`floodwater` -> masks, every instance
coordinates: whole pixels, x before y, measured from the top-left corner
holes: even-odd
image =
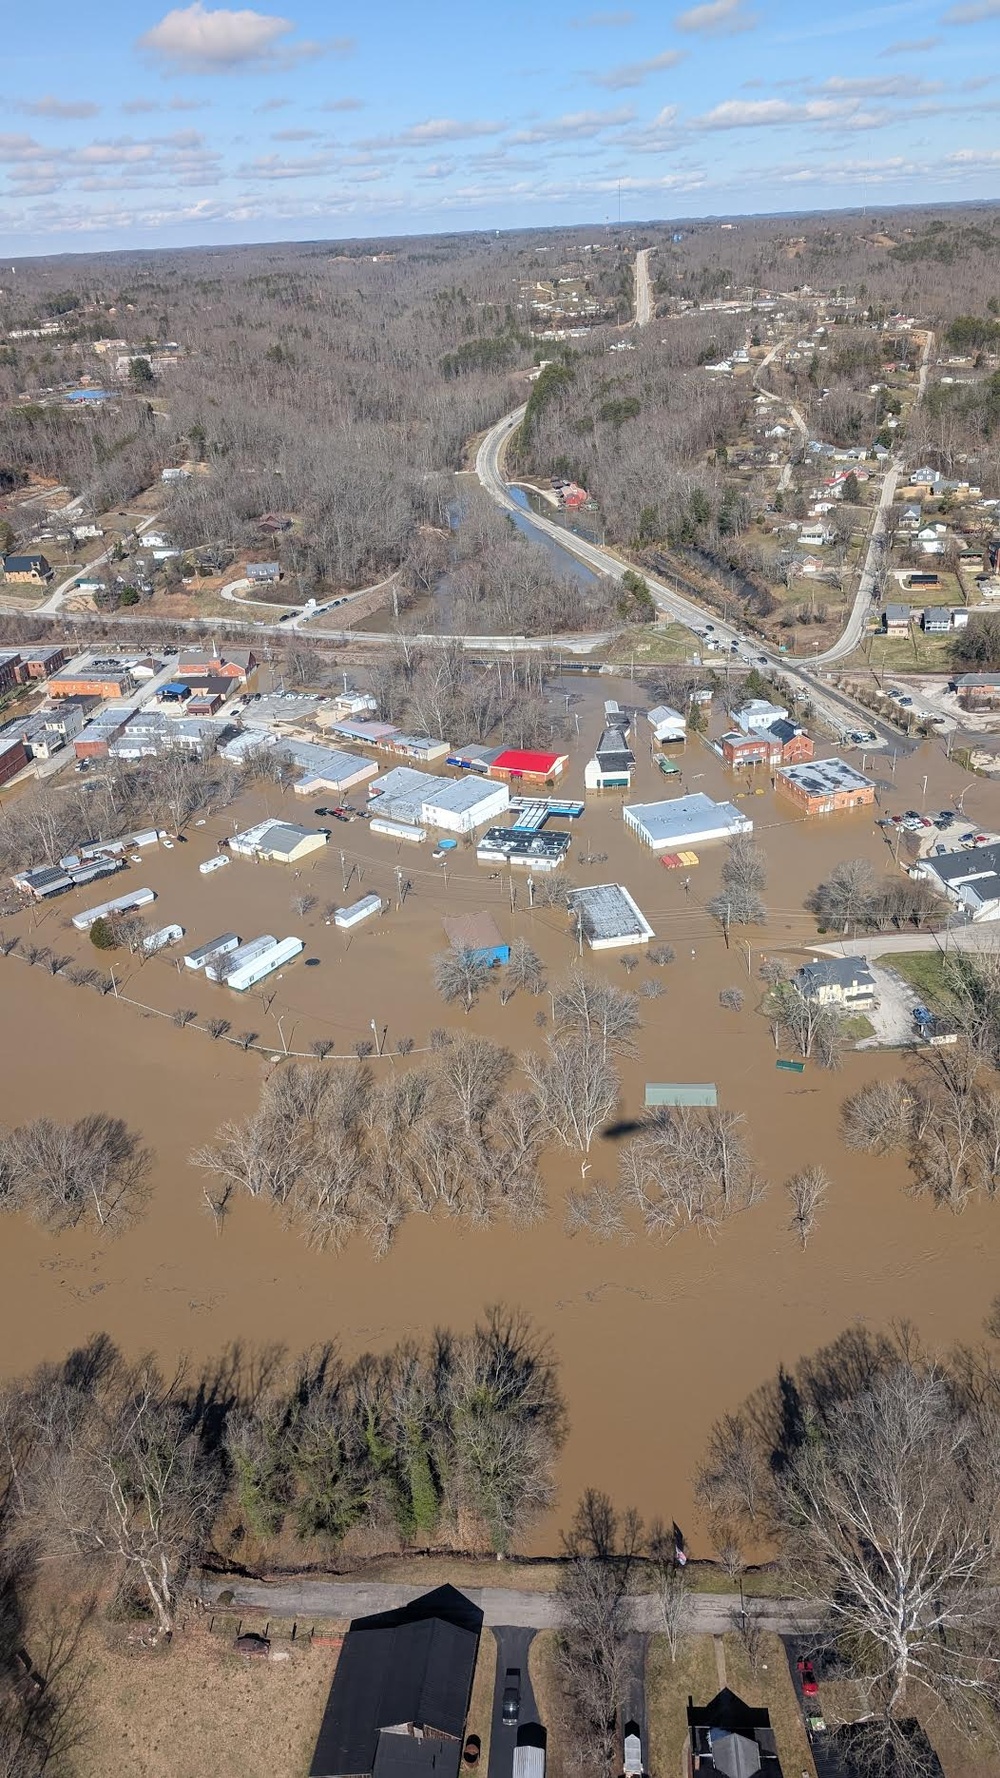
[[[381,1263],[360,1240],[343,1253],[314,1254],[263,1205],[242,1201],[217,1236],[187,1157],[226,1120],[249,1112],[267,1063],[204,1034],[0,957],[6,1041],[2,1116],[10,1122],[46,1112],[68,1120],[96,1108],[124,1116],[156,1148],[155,1188],[146,1221],[110,1245],[80,1231],[56,1238],[21,1217],[0,1222],[0,1366],[15,1374],[104,1329],[132,1355],[154,1350],[169,1368],[181,1354],[198,1363],[234,1341],[301,1347],[334,1339],[347,1356],[446,1324],[460,1329],[498,1299],[525,1308],[551,1337],[570,1414],[559,1506],[534,1537],[534,1549],[552,1548],[580,1490],[595,1485],[645,1513],[677,1518],[695,1550],[706,1546],[691,1481],[713,1420],[764,1378],[860,1318],[877,1327],[908,1317],[931,1344],[976,1338],[996,1288],[996,1206],[975,1203],[959,1218],[908,1197],[903,1164],[848,1154],[836,1135],[840,1100],[861,1082],[898,1065],[898,1059],[852,1054],[839,1074],[781,1074],[740,943],[729,950],[702,906],[716,889],[722,847],[705,847],[685,895],[682,871],[668,872],[623,829],[618,795],[606,794],[574,827],[570,869],[578,882],[624,881],[677,961],[661,970],[642,960],[629,985],[655,975],[666,992],[643,1003],[639,1055],[623,1066],[623,1116],[639,1111],[644,1080],[717,1081],[721,1103],[742,1113],[770,1196],[717,1234],[607,1245],[563,1232],[563,1197],[580,1179],[579,1156],[548,1155],[549,1218],[533,1230],[479,1229],[413,1216]],[[261,987],[241,998],[177,967],[170,953],[121,969],[120,993],[168,1015],[180,1006],[223,1015],[299,1052],[322,1034],[345,1053],[371,1026],[388,1027],[384,1070],[400,1036],[422,1045],[434,1025],[493,1034],[518,1051],[540,1041],[534,1015],[548,1004],[519,993],[504,1010],[491,991],[469,1017],[441,1006],[430,985],[430,956],[443,946],[442,914],[490,908],[505,934],[528,936],[556,978],[576,962],[576,943],[561,913],[529,910],[522,878],[511,911],[507,876],[493,880],[464,847],[451,855],[447,885],[427,846],[398,849],[360,823],[336,825],[329,848],[294,871],[240,860],[205,878],[196,868],[222,834],[268,814],[311,820],[312,801],[268,788],[128,869],[128,883],[156,890],[155,921],[185,926],[185,948],[223,931],[300,933],[319,967],[287,966],[268,1012]],[[750,935],[754,976],[760,953],[808,944],[812,927],[801,898],[837,860],[862,854],[889,861],[870,811],[799,822],[791,805],[770,793],[747,802],[770,862],[770,927]],[[927,808],[942,807],[971,782],[931,743],[900,764],[891,808],[920,807],[923,773],[928,773]],[[806,1162],[825,1165],[833,1188],[805,1254],[789,1232],[781,1182]],[[102,894],[96,884],[8,924],[61,951],[101,961],[69,927],[70,915]],[[340,852],[354,874],[347,900],[377,889],[394,905],[349,937],[324,923],[323,905],[343,901]],[[582,793],[582,766],[600,724],[600,700],[628,690],[608,680],[572,688],[582,733],[564,789]],[[730,796],[735,785],[706,747],[692,739],[684,756],[685,787]],[[971,823],[995,819],[995,788],[974,779],[964,802]],[[673,791],[641,750],[634,799]],[[596,1143],[589,1180],[615,1174],[615,1143]],[[742,983],[748,996],[742,1013],[719,1009],[719,989]],[[587,959],[590,967],[626,984],[615,952]],[[290,905],[305,890],[320,902],[303,920]],[[396,865],[413,885],[397,910]],[[578,864],[579,851],[608,852],[607,864]]]

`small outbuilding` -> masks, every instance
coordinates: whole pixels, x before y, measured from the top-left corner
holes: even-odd
[[[492,915],[484,911],[445,918],[442,923],[450,944],[456,950],[471,952],[476,959],[489,965],[506,964],[510,956],[510,946],[504,939]]]

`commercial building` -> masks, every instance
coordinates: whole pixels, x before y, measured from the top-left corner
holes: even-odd
[[[370,806],[379,819],[440,828],[448,832],[465,833],[494,820],[506,810],[511,797],[506,786],[485,782],[478,778],[453,779],[422,772],[410,767],[397,767],[369,783]]]
[[[547,783],[560,776],[568,763],[568,755],[518,749],[503,749],[488,767],[488,776],[512,782]]]
[[[669,706],[661,705],[647,711],[647,721],[652,729],[655,740],[661,744],[665,744],[685,741],[687,732],[685,718],[683,714]]]
[[[657,852],[675,851],[701,843],[730,838],[738,834],[752,832],[754,822],[731,803],[717,803],[702,792],[654,803],[623,806],[622,814],[626,824],[642,842]]]
[[[793,979],[798,990],[804,998],[817,1004],[834,1006],[848,1013],[868,1011],[875,1006],[877,994],[877,984],[868,963],[862,958],[837,957],[814,960],[797,971]]]
[[[225,719],[184,715],[175,717],[153,709],[144,708],[128,715],[117,737],[110,742],[109,751],[112,757],[132,760],[178,752],[199,757],[207,757],[213,753],[226,726]]]
[[[310,1768],[310,1778],[341,1778],[377,1774],[379,1778],[459,1778],[483,1612],[452,1586],[442,1586],[398,1609],[354,1620],[344,1638]],[[499,1732],[514,1737],[509,1728]]]
[[[959,907],[974,920],[1000,918],[1000,843],[924,857],[912,867],[910,874],[922,877]]]
[[[0,784],[8,782],[27,766],[30,760],[24,741],[14,736],[0,737]]]
[[[814,744],[812,738],[790,721],[775,721],[767,730],[748,733],[737,730],[723,736],[721,742],[723,758],[726,764],[735,769],[763,765],[769,768],[810,761],[814,756]]]
[[[966,709],[991,709],[1000,706],[1000,672],[973,673],[961,676],[957,682],[957,695],[959,703]]]
[[[745,734],[767,731],[776,722],[788,720],[789,713],[787,708],[775,705],[763,699],[753,699],[736,709],[733,713],[737,727]]]
[[[136,683],[131,664],[117,658],[103,657],[99,658],[83,657],[51,676],[48,681],[48,693],[53,698],[76,697],[93,697],[103,700],[124,699],[134,692]]]
[[[235,648],[224,655],[219,651],[195,650],[184,652],[178,659],[177,678],[186,681],[200,678],[213,677],[237,683],[244,683],[256,669],[258,662],[252,650]]]
[[[552,871],[563,862],[571,844],[570,835],[564,832],[511,828],[491,828],[479,839],[476,856],[479,863],[494,866],[506,864],[540,873]]]
[[[442,923],[450,944],[454,950],[470,952],[476,959],[490,966],[508,963],[510,955],[510,946],[504,939],[492,915],[487,912],[479,912],[445,918]]]
[[[626,887],[615,884],[604,884],[572,891],[567,897],[567,904],[582,936],[593,951],[647,943],[655,933]]]
[[[810,815],[850,809],[872,804],[875,796],[875,784],[841,759],[834,757],[780,768],[776,776],[777,787],[783,789]]]
[[[14,690],[19,681],[19,669],[21,658],[19,651],[8,650],[0,652],[0,697]]]
[[[109,757],[111,743],[123,733],[126,723],[125,717],[103,717],[90,721],[74,739],[74,752],[80,761]]]
[[[46,679],[66,665],[67,655],[65,649],[57,645],[40,647],[36,645],[28,645],[19,650],[20,659],[17,674],[19,680],[23,683],[33,680]]]
[[[308,829],[294,824],[277,821],[264,821],[245,831],[232,837],[228,842],[229,850],[239,856],[289,864],[294,863],[327,845],[329,836],[324,831]]]

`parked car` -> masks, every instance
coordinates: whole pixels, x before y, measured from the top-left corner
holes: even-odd
[[[502,1706],[502,1721],[505,1726],[516,1726],[519,1721],[521,1697],[521,1674],[519,1669],[511,1668],[506,1670]]]
[[[797,1667],[802,1691],[805,1697],[815,1697],[818,1693],[818,1685],[812,1663],[804,1657],[799,1657]]]

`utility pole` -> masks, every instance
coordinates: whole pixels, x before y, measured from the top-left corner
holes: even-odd
[[[347,891],[348,881],[346,867],[346,860],[344,852],[342,848],[339,853],[342,879],[342,890],[345,895]]]
[[[397,909],[401,909],[403,904],[402,874],[402,868],[397,865],[395,868],[395,875],[397,887]]]
[[[534,887],[533,878],[529,873],[527,880],[527,884],[529,896],[529,906],[533,911],[534,903],[533,899]]]
[[[378,1026],[376,1021],[373,1017],[370,1021],[370,1026],[375,1037],[377,1055],[381,1057],[383,1050],[384,1036],[380,1039]]]
[[[726,903],[724,927],[724,935],[727,952],[730,948],[730,931],[731,909],[731,904],[728,900]]]
[[[752,979],[752,951],[750,942],[748,940],[746,945],[748,977]]]

